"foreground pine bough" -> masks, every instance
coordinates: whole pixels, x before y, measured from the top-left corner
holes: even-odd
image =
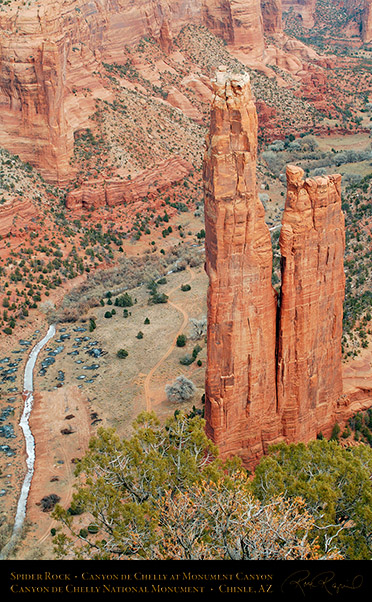
[[[237,457],[221,463],[215,445],[205,436],[203,419],[197,416],[191,418],[177,411],[162,427],[154,413],[142,413],[134,423],[134,433],[130,440],[120,440],[114,430],[99,429],[98,436],[91,440],[90,449],[77,468],[80,481],[69,510],[56,506],[53,515],[61,524],[54,539],[57,558],[91,559],[211,560],[318,559],[371,558],[371,517],[370,510],[372,499],[372,450],[365,446],[344,450],[336,442],[321,440],[306,445],[276,446],[257,468],[253,481]]]

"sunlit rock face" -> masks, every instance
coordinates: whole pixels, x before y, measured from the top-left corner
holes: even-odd
[[[276,294],[271,285],[272,257],[270,234],[264,220],[264,210],[257,193],[256,174],[257,134],[257,117],[248,75],[231,76],[222,67],[216,74],[211,112],[211,122],[204,162],[206,241],[206,270],[209,277],[208,302],[208,362],[206,380],[206,409],[207,433],[218,446],[222,455],[239,454],[248,466],[261,456],[266,446],[277,438],[279,430],[276,408],[275,363]]]
[[[280,238],[282,261],[282,281],[279,300],[271,285],[272,253],[270,234],[264,220],[264,209],[258,197],[256,180],[257,116],[247,75],[229,75],[222,66],[216,73],[211,110],[211,120],[204,160],[205,221],[206,227],[206,270],[209,277],[206,388],[206,432],[218,446],[222,456],[239,455],[246,466],[253,467],[271,443],[283,440],[290,442],[308,441],[321,433],[329,435],[335,422],[342,392],[341,347],[343,306],[345,283],[343,264],[345,242],[344,219],[341,207],[341,175],[304,179],[304,170],[291,164],[287,168],[287,195]]]
[[[264,32],[268,34],[282,33],[282,0],[261,0],[261,9],[263,20]]]
[[[234,48],[254,59],[261,59],[264,51],[263,25],[259,0],[137,0],[42,0],[38,3],[10,4],[5,11],[0,11],[0,145],[36,167],[48,181],[64,185],[74,177],[74,170],[70,163],[73,156],[74,132],[91,126],[90,117],[96,111],[95,100],[99,98],[111,101],[110,92],[100,76],[103,62],[124,64],[124,46],[134,47],[145,36],[157,42],[166,54],[172,53],[173,39],[187,24],[204,25]]]
[[[280,246],[282,258],[282,281],[280,301],[280,315],[278,337],[278,366],[277,377],[278,405],[283,425],[283,434],[288,441],[307,441],[316,437],[318,432],[329,433],[333,425],[337,403],[342,393],[341,347],[343,306],[345,287],[345,279],[343,263],[345,239],[344,218],[341,208],[341,175],[334,175],[303,179],[304,173],[301,168],[289,165],[287,169],[287,196],[280,238]]]

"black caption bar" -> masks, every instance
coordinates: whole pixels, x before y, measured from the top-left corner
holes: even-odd
[[[245,562],[223,561],[182,561],[178,562],[154,561],[89,561],[4,561],[1,566],[3,577],[3,589],[7,594],[7,600],[26,600],[34,597],[41,601],[88,600],[116,600],[124,596],[125,600],[150,600],[160,596],[170,600],[172,596],[188,597],[193,600],[201,599],[208,595],[221,599],[274,601],[281,600],[323,600],[336,601],[356,599],[364,600],[370,595],[372,582],[369,562],[329,561],[249,561]]]

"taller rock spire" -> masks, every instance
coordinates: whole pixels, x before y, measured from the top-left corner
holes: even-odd
[[[218,446],[222,455],[239,454],[247,465],[262,455],[266,444],[275,440],[279,429],[276,404],[275,367],[276,294],[271,285],[272,265],[272,254],[270,234],[264,220],[264,209],[258,197],[256,179],[257,135],[257,117],[248,75],[230,75],[221,66],[216,75],[211,113],[211,122],[204,162],[206,240],[206,270],[209,277],[208,302],[208,361],[206,379],[206,409],[207,433]]]

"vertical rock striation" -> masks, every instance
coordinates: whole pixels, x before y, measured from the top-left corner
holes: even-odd
[[[255,60],[262,59],[264,52],[264,41],[260,0],[189,0],[183,3],[176,0],[87,0],[49,0],[42,2],[9,2],[6,9],[0,9],[0,145],[38,168],[46,180],[65,186],[74,176],[74,168],[69,164],[73,156],[74,132],[91,126],[90,118],[96,110],[96,98],[113,101],[112,93],[101,76],[104,63],[124,65],[126,59],[124,52],[125,46],[134,47],[144,37],[155,39],[167,55],[173,51],[173,39],[186,24],[204,25],[238,51]]]
[[[288,441],[308,441],[319,433],[328,434],[332,428],[338,399],[342,393],[341,348],[342,324],[345,278],[343,265],[344,247],[344,219],[341,207],[341,175],[335,175],[303,180],[304,171],[300,168],[289,164],[287,168],[287,197],[280,239],[280,246],[282,258],[282,278],[278,340],[278,370],[277,375],[278,405],[283,425],[283,434]]]
[[[268,34],[282,33],[282,0],[261,0],[261,9],[263,21],[264,32]]]
[[[250,88],[249,76],[229,76],[223,67],[216,74],[212,104],[211,123],[204,163],[206,242],[206,270],[209,277],[208,300],[208,358],[206,378],[206,409],[207,433],[218,446],[222,455],[239,454],[247,465],[254,463],[263,452],[266,444],[275,440],[280,429],[276,414],[275,361],[276,295],[271,283],[272,255],[270,235],[264,220],[264,209],[258,197],[256,181],[257,115]]]
[[[364,43],[372,43],[372,0],[365,0],[362,12],[362,16],[361,31],[362,39]]]
[[[288,191],[280,238],[282,261],[282,283],[278,309],[277,297],[271,285],[272,253],[270,234],[264,220],[264,210],[258,198],[256,181],[257,117],[251,93],[248,75],[232,76],[220,67],[214,82],[210,129],[204,161],[204,183],[206,239],[206,270],[209,277],[206,388],[206,432],[219,448],[222,456],[239,455],[245,465],[252,468],[271,443],[282,440],[289,442],[308,441],[320,432],[329,435],[342,406],[341,338],[345,279],[343,264],[345,240],[344,219],[341,207],[341,175],[303,179],[304,170],[291,164],[287,168]]]

